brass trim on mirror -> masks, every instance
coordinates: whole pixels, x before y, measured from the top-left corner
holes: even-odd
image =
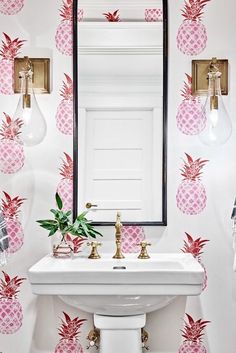
[[[50,59],[48,58],[29,58],[30,62],[32,63],[33,79],[33,84],[34,92],[37,94],[41,94],[50,93]],[[20,84],[19,73],[23,70],[25,63],[25,58],[15,58],[14,61],[14,93],[20,93]]]
[[[208,74],[211,61],[212,63],[212,58],[208,60],[192,60],[192,94],[195,96],[200,96],[207,95],[208,91]],[[228,95],[228,60],[226,59],[217,59],[217,66],[219,67],[219,71],[222,73],[221,79],[221,83],[222,95]]]

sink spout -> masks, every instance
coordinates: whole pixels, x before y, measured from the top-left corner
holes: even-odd
[[[121,215],[118,211],[117,213],[117,217],[115,225],[116,233],[115,232],[116,244],[116,252],[114,256],[112,257],[115,259],[121,259],[125,258],[123,254],[122,253],[121,246],[122,228],[123,226],[121,222]]]

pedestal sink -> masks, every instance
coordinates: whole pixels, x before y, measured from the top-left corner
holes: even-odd
[[[156,310],[167,305],[175,296],[184,295],[197,295],[201,293],[204,274],[203,268],[191,254],[180,253],[176,254],[152,254],[150,259],[143,260],[137,259],[137,255],[132,254],[121,260],[112,259],[112,254],[107,254],[98,260],[92,260],[82,257],[75,257],[71,259],[56,259],[49,254],[29,269],[29,277],[34,295],[58,295],[66,303],[94,314],[94,322],[96,327],[100,329],[101,338],[100,347],[100,353],[126,353],[141,353],[140,330],[145,325],[146,313]]]

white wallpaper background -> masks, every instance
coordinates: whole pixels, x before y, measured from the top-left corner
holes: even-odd
[[[207,30],[208,40],[206,49],[197,58],[209,58],[213,56],[230,59],[230,91],[225,100],[233,122],[233,133],[230,140],[224,146],[209,148],[201,144],[197,136],[183,135],[176,126],[176,117],[177,109],[182,99],[180,95],[185,73],[191,71],[191,58],[182,54],[176,47],[176,35],[182,20],[181,11],[184,1],[174,2],[169,0],[169,92],[168,157],[168,227],[160,229],[145,228],[146,237],[153,243],[152,251],[169,252],[178,252],[182,248],[186,231],[194,237],[200,236],[211,241],[206,245],[203,261],[207,269],[208,277],[208,287],[200,297],[187,298],[186,311],[196,319],[201,318],[212,321],[207,328],[204,343],[210,353],[235,353],[236,339],[236,274],[232,272],[233,254],[230,216],[236,192],[236,160],[235,156],[236,146],[235,118],[236,104],[236,51],[234,43],[236,5],[234,1],[211,0],[206,7],[203,18]],[[52,61],[52,94],[38,96],[38,100],[47,121],[48,133],[43,143],[38,146],[25,149],[26,160],[24,168],[18,173],[11,176],[0,174],[0,191],[4,190],[13,196],[19,195],[28,199],[22,207],[22,222],[25,233],[25,242],[20,251],[11,256],[4,270],[10,274],[25,277],[28,268],[50,250],[50,243],[45,232],[38,227],[34,220],[48,216],[48,211],[54,203],[54,195],[57,184],[60,180],[59,169],[63,152],[72,153],[72,137],[61,134],[56,128],[55,116],[57,107],[61,99],[59,93],[65,73],[70,74],[72,65],[70,57],[62,55],[57,51],[54,40],[56,29],[60,21],[58,9],[61,5],[61,0],[52,1],[44,0],[25,0],[25,7],[15,16],[0,15],[0,38],[3,31],[14,38],[19,37],[27,40],[22,50],[22,54],[43,57],[50,57]],[[61,302],[59,298],[45,297],[38,298],[32,295],[29,281],[22,284],[19,298],[23,306],[24,318],[22,328],[13,335],[0,335],[0,353],[53,353],[58,340],[57,329],[63,310],[75,317],[88,318],[82,329],[81,342],[85,350],[87,333],[92,326],[92,317],[67,306]],[[194,158],[199,157],[210,160],[205,167],[202,181],[206,188],[208,198],[206,207],[201,214],[192,216],[182,214],[176,206],[176,192],[181,181],[180,170],[185,151]],[[180,329],[182,329],[185,299],[180,298],[166,308],[147,316],[147,329],[150,334],[150,352],[161,353],[177,353],[181,342]],[[18,99],[18,95],[10,96],[0,95],[0,120],[4,111],[10,115],[14,113]],[[114,242],[114,230],[106,228],[104,232],[104,251],[110,249]]]

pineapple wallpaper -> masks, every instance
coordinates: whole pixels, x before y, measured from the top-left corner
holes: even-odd
[[[56,46],[59,52],[65,55],[71,56],[72,54],[73,45],[72,40],[72,12],[73,0],[64,0],[62,6],[60,10],[61,21],[57,28],[55,38]]]
[[[0,54],[1,58],[0,63],[0,94],[4,94],[8,95],[10,94],[14,94],[13,89],[13,84],[14,62],[14,58],[20,55],[20,50],[22,47],[25,41],[18,38],[12,39],[11,39],[9,35],[3,32],[3,35],[4,39],[2,39],[1,46]]]
[[[0,334],[12,334],[19,330],[22,325],[23,317],[23,312],[22,307],[18,299],[18,293],[20,292],[19,288],[23,282],[27,278],[20,278],[17,276],[11,278],[6,272],[2,271],[3,276],[0,280]]]
[[[20,210],[22,205],[26,199],[19,197],[21,196],[15,196],[13,199],[7,192],[3,191],[4,197],[2,200],[1,208],[6,224],[9,245],[7,251],[9,254],[13,254],[19,250],[20,250],[24,242],[24,231],[21,222],[19,218]]]
[[[203,52],[206,47],[207,41],[207,35],[206,28],[202,21],[202,17],[204,12],[204,8],[210,0],[185,0],[183,9],[182,10],[182,16],[185,18],[178,30],[177,37],[177,47],[183,54],[192,56],[197,55]]]
[[[204,331],[205,327],[209,324],[210,321],[202,320],[204,319],[199,319],[195,321],[194,320],[190,315],[186,313],[187,318],[184,322],[184,329],[180,331],[182,331],[182,336],[184,340],[183,344],[180,346],[179,353],[207,353],[207,350],[202,342],[202,339],[204,335]]]
[[[61,319],[62,323],[59,329],[59,334],[61,338],[55,349],[55,353],[62,353],[66,352],[77,353],[83,353],[84,351],[79,341],[78,336],[80,332],[80,328],[86,320],[87,319],[80,319],[76,316],[73,320],[70,317],[67,313],[63,312],[64,316],[64,319]]]
[[[133,253],[133,252],[137,253],[140,251],[140,247],[137,244],[141,243],[145,238],[145,233],[143,227],[139,226],[123,226],[122,233],[122,251],[125,253]]]
[[[60,92],[61,97],[63,98],[60,103],[57,109],[56,116],[56,125],[59,131],[64,134],[67,135],[72,135],[73,131],[73,83],[72,79],[69,75],[65,74],[64,73],[65,78],[62,88]]]
[[[0,13],[1,13],[5,15],[14,15],[21,11],[24,5],[24,0],[1,0],[0,5]]]
[[[186,214],[191,215],[196,215],[200,213],[205,209],[207,200],[206,190],[204,186],[201,181],[202,169],[208,161],[198,158],[195,161],[189,154],[185,153],[186,159],[181,169],[180,169],[183,179],[181,183],[178,188],[176,196],[177,206],[179,210]]]
[[[203,253],[203,251],[202,251],[204,247],[209,240],[207,239],[203,239],[200,237],[196,238],[198,239],[193,239],[193,237],[191,235],[186,232],[185,231],[186,238],[184,241],[184,245],[181,251],[185,253],[190,253],[196,258],[203,268],[204,270],[204,279],[202,291],[203,289],[204,291],[207,287],[207,274],[206,269],[203,263],[202,264],[201,256]]]
[[[145,17],[145,21],[149,22],[162,21],[163,19],[163,13],[161,8],[156,8],[154,9],[145,9],[145,14],[144,12]]]
[[[0,0],[0,35],[1,39],[0,64],[0,185],[1,210],[5,215],[9,234],[8,263],[0,270],[0,353],[16,353],[16,347],[20,353],[48,353],[68,351],[83,353],[88,345],[86,338],[93,326],[91,315],[68,306],[56,297],[37,297],[32,294],[27,275],[28,268],[51,250],[51,243],[36,224],[35,219],[48,217],[48,209],[53,208],[55,190],[62,194],[67,208],[71,208],[72,172],[72,125],[71,121],[72,101],[72,65],[71,12],[72,0]],[[199,113],[200,102],[191,96],[191,78],[189,74],[192,57],[228,57],[232,76],[236,75],[235,49],[231,42],[235,24],[235,1],[228,0],[227,5],[221,0],[182,0],[177,3],[169,1],[169,38],[170,54],[169,67],[170,83],[169,87],[168,202],[168,226],[164,229],[153,229],[149,227],[126,229],[126,252],[130,251],[130,245],[145,237],[152,242],[152,251],[163,252],[191,252],[202,265],[205,273],[204,290],[200,297],[179,298],[166,308],[148,315],[146,328],[149,334],[150,353],[193,353],[235,353],[236,279],[231,272],[233,259],[230,216],[235,194],[235,162],[236,139],[234,135],[227,144],[217,149],[210,149],[201,144],[197,136],[198,132],[205,127],[205,115]],[[47,121],[48,133],[41,145],[25,149],[20,143],[22,122],[13,118],[19,96],[12,94],[13,57],[30,54],[40,57],[50,57],[52,65],[52,89],[50,95],[39,95],[37,99]],[[230,96],[226,101],[229,112],[236,111],[236,82],[230,81]],[[67,239],[73,243],[74,252],[83,251],[83,242]],[[103,230],[104,240],[113,236],[113,229],[107,228]],[[95,346],[90,346],[91,353],[98,351]],[[216,18],[221,19],[221,27],[217,23]],[[81,9],[80,17],[87,16]],[[181,90],[182,102],[179,95]]]
[[[61,198],[63,202],[63,210],[65,211],[72,210],[72,206],[73,198],[72,199],[73,191],[73,161],[69,154],[68,155],[65,151],[64,154],[64,159],[62,159],[62,164],[60,168],[60,176],[62,177],[57,187],[56,191],[59,195]]]
[[[109,23],[110,22],[120,22],[120,18],[119,9],[118,9],[112,13],[111,12],[105,13],[103,15]]]
[[[206,125],[206,116],[203,104],[201,102],[199,96],[192,96],[192,77],[186,73],[186,81],[184,82],[184,86],[181,92],[181,96],[184,98],[178,108],[176,120],[178,129],[184,134],[189,135],[196,135],[203,131]]]
[[[6,120],[2,120],[2,125],[0,131],[0,171],[5,174],[12,174],[18,172],[24,166],[25,158],[24,149],[21,143],[20,138],[21,128],[23,124],[22,120],[18,118],[15,120],[5,113],[3,113]]]

